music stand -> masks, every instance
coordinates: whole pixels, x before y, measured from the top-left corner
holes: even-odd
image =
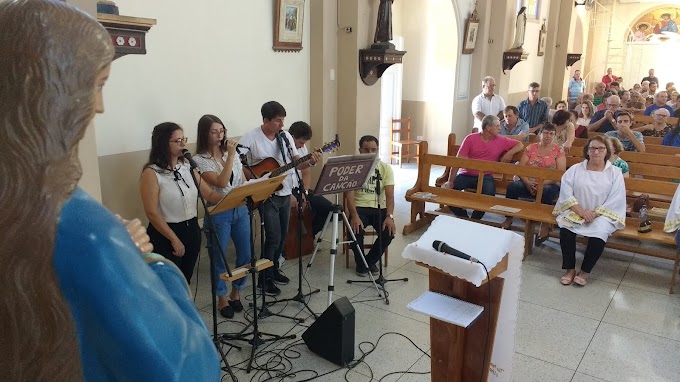
[[[317,242],[305,274],[311,267],[329,224],[332,220],[332,230],[330,256],[330,266],[328,292],[328,307],[332,304],[332,296],[334,289],[334,267],[338,244],[352,244],[359,254],[367,269],[368,265],[347,217],[339,203],[339,193],[361,189],[371,174],[379,159],[376,154],[360,154],[331,157],[324,166],[314,191],[315,195],[335,194],[335,203],[327,217],[322,230],[318,237]],[[350,233],[351,240],[339,242],[338,225],[340,215],[346,230]],[[378,294],[382,298],[380,291],[370,271],[369,276]]]
[[[221,246],[218,235],[216,234],[214,225],[206,201],[201,192],[201,188],[194,170],[196,170],[200,177],[200,171],[197,167],[194,161],[190,161],[192,175],[191,177],[195,186],[205,212],[204,229],[208,238],[206,247],[208,251],[210,263],[210,271],[212,306],[213,334],[213,342],[221,357],[221,362],[224,362],[226,368],[223,368],[229,375],[233,381],[237,381],[222,349],[221,344],[225,344],[240,350],[240,347],[227,343],[223,339],[217,332],[217,315],[216,290],[217,278],[214,271],[215,267],[215,257],[217,253],[221,253]],[[224,254],[221,254],[224,262],[227,274],[233,276],[230,270]],[[219,248],[217,252],[212,249],[215,244]]]
[[[251,352],[249,362],[246,370],[248,374],[252,369],[252,363],[255,351],[262,344],[284,339],[293,339],[297,335],[281,336],[259,331],[258,322],[257,289],[257,273],[273,265],[273,261],[262,259],[256,262],[254,252],[254,231],[252,227],[254,204],[268,199],[285,179],[285,175],[272,178],[261,178],[249,181],[242,185],[234,188],[215,206],[208,211],[211,215],[247,204],[248,205],[251,228],[251,236],[250,240],[251,250],[251,261],[249,266],[235,269],[230,276],[220,276],[227,281],[232,281],[245,276],[250,272],[253,292],[253,319],[251,323],[254,330],[250,332],[243,331],[233,336],[225,335],[223,339],[245,341],[251,343]],[[266,294],[262,291],[263,306],[266,306],[264,300]],[[262,335],[270,338],[263,339]],[[247,269],[246,272],[240,269]]]

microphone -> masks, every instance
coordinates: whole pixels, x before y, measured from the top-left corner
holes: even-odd
[[[191,169],[198,168],[197,164],[196,163],[192,158],[192,156],[190,152],[186,149],[183,149],[182,152],[184,158],[188,160],[190,164]]]
[[[250,150],[250,147],[239,144],[237,144],[236,147],[239,148]],[[223,144],[221,146],[222,150],[226,150],[227,146],[227,144],[228,140],[224,140]]]
[[[455,249],[443,242],[436,239],[433,243],[433,248],[438,251],[461,258],[465,260],[476,263],[480,263],[479,260],[473,257]]]

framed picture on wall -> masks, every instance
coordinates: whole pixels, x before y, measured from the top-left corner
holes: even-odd
[[[303,49],[302,45],[304,16],[305,0],[276,0],[276,5],[274,23],[274,35],[273,50],[278,51],[299,51]]]
[[[543,56],[545,53],[547,34],[547,33],[545,29],[545,25],[544,24],[542,28],[539,32],[539,40],[538,45],[537,56]]]
[[[462,54],[473,54],[479,30],[479,19],[478,19],[475,11],[466,21],[464,36]]]

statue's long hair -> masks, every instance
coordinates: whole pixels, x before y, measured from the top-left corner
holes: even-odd
[[[112,61],[113,49],[108,33],[96,20],[61,1],[53,0],[13,0],[0,3],[0,133],[0,265],[0,373],[7,381],[70,381],[83,379],[82,368],[74,322],[55,273],[53,255],[58,217],[62,205],[75,188],[82,173],[77,153],[77,147],[95,113],[96,76]]]

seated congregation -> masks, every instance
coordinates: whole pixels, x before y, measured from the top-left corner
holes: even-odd
[[[592,133],[584,143],[574,139],[557,139],[559,125],[567,124],[560,112],[569,113],[560,109],[553,117],[553,122],[543,121],[536,135],[529,133],[525,142],[518,136],[502,136],[502,124],[497,115],[486,115],[481,122],[481,131],[470,134],[457,147],[453,133],[449,138],[449,156],[429,155],[426,142],[421,142],[418,178],[415,186],[406,193],[406,199],[412,203],[411,222],[404,227],[404,235],[429,223],[435,214],[452,212],[459,217],[468,218],[468,209],[473,210],[471,218],[486,224],[498,225],[504,229],[513,229],[513,219],[524,221],[525,256],[529,254],[533,245],[540,246],[548,239],[556,224],[565,272],[559,280],[564,285],[575,284],[585,286],[605,246],[668,259],[675,261],[671,292],[678,266],[675,238],[667,233],[677,230],[677,212],[669,205],[678,187],[672,178],[664,178],[663,172],[677,176],[680,157],[645,152],[642,133],[630,129],[634,116],[624,111],[617,113],[614,122],[616,129],[607,134]],[[432,166],[445,166],[445,174],[432,186],[428,180]],[[576,244],[579,240],[585,243],[584,259],[578,271],[575,262]],[[481,220],[486,211],[507,216],[500,224]],[[609,239],[613,236],[654,244],[644,248]],[[664,227],[663,216],[643,216],[647,210],[667,211],[668,224]],[[504,108],[506,123],[517,124],[511,106]],[[441,205],[437,211],[425,211],[425,203],[435,203]],[[534,236],[534,223],[540,223],[539,232]],[[646,160],[660,160],[658,164],[640,163]],[[561,131],[573,134],[574,130],[562,127]],[[632,206],[643,199],[646,206]],[[649,194],[649,200],[640,194]]]

